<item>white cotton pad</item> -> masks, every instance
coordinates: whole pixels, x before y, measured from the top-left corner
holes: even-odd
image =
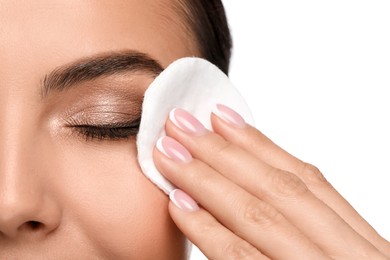
[[[245,101],[226,75],[213,64],[203,59],[197,58],[181,58],[170,65],[153,81],[145,93],[142,110],[141,120],[139,132],[137,138],[138,160],[144,174],[154,183],[165,192],[169,194],[175,187],[159,173],[154,164],[153,159],[153,150],[156,143],[160,137],[165,135],[165,125],[170,111],[174,108],[182,108],[193,114],[207,128],[211,131],[210,115],[216,104],[224,104],[236,110],[248,123],[253,125],[253,117]]]

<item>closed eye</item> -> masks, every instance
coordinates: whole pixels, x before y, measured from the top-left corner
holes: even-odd
[[[79,134],[83,136],[87,141],[92,140],[116,140],[127,139],[131,137],[135,137],[138,134],[141,118],[136,119],[130,122],[117,122],[108,124],[96,125],[91,124],[69,125],[70,127]]]

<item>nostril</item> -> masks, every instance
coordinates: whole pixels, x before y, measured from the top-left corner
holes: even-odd
[[[36,230],[41,228],[42,226],[43,228],[43,224],[37,221],[30,221],[26,223],[29,227],[30,225],[30,229],[32,230]]]
[[[25,222],[21,227],[20,225],[19,230],[32,231],[37,231],[43,228],[44,226],[45,225],[40,222],[36,221],[27,221],[29,222]]]

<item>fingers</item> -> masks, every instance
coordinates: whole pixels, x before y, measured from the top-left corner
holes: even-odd
[[[182,149],[186,149],[169,137],[165,137],[157,146],[166,156],[161,156],[160,152],[156,150],[155,161],[162,173],[171,180],[179,187],[184,190],[194,198],[205,209],[217,219],[221,224],[252,245],[270,258],[281,259],[303,259],[294,256],[295,252],[299,252],[311,259],[323,259],[324,256],[320,249],[312,243],[298,230],[285,219],[283,215],[269,205],[259,200],[215,171],[207,165],[196,159],[189,159],[188,153]],[[186,158],[184,161],[178,158]],[[185,172],[185,178],[182,177]]]
[[[194,203],[190,197],[180,190],[176,190],[172,196],[179,198],[173,198],[173,200],[179,200],[179,206],[181,202],[183,206],[181,210],[170,202],[169,210],[173,220],[186,236],[210,259],[259,259],[269,259],[269,258],[260,253],[257,249],[220,224],[217,220],[206,211],[202,209],[188,209],[183,205],[190,205]]]
[[[390,256],[390,250],[389,243],[378,234],[359,214],[332,186],[324,177],[320,171],[314,166],[306,163],[293,156],[278,146],[258,130],[248,125],[244,130],[236,127],[212,113],[211,120],[214,131],[223,137],[228,141],[240,147],[249,152],[265,163],[275,168],[290,172],[295,174],[303,181],[313,194],[331,208],[355,230],[378,248]],[[225,112],[229,109],[225,107]]]
[[[344,249],[349,247],[350,241],[354,241],[357,255],[368,252],[375,252],[375,248],[357,233],[330,208],[310,192],[302,181],[293,174],[270,166],[243,149],[230,143],[217,134],[206,131],[197,120],[183,110],[176,109],[171,113],[170,118],[166,125],[167,134],[181,142],[197,160],[185,166],[180,165],[179,168],[164,168],[168,165],[164,160],[164,164],[160,164],[162,172],[171,180],[188,192],[208,210],[219,219],[224,220],[224,213],[228,204],[217,210],[218,205],[212,205],[207,199],[212,197],[216,201],[227,201],[234,187],[233,183],[237,184],[241,189],[249,192],[259,199],[263,200],[274,207],[284,215],[289,221],[330,255],[335,256],[342,256],[347,253]],[[233,193],[232,203],[235,198],[241,198],[241,206],[250,204],[243,194]],[[227,189],[217,200],[214,190],[223,187]],[[278,223],[278,227],[287,232],[287,224]],[[186,178],[178,178],[181,171],[186,173]],[[241,124],[237,129],[244,132],[246,128]],[[273,230],[270,235],[279,232],[281,230]],[[203,191],[198,196],[195,191]],[[310,208],[310,215],[306,210]],[[209,204],[203,205],[204,202]]]
[[[277,220],[272,227],[276,226],[278,230],[261,226],[263,231],[280,243],[285,244],[283,238],[296,236],[298,229],[307,235],[299,237],[298,241],[303,242],[307,236],[331,256],[350,256],[354,254],[357,258],[363,254],[372,255],[378,250],[359,235],[332,210],[320,200],[314,196],[302,181],[293,174],[271,166],[246,150],[225,140],[220,135],[208,132],[198,121],[181,110],[177,110],[172,113],[166,126],[167,134],[180,141],[190,152],[184,157],[186,164],[178,164],[166,157],[156,155],[156,164],[163,174],[177,185],[185,190],[199,202],[224,225],[245,239],[268,256],[268,251],[274,243],[268,244],[259,237],[259,229],[250,225],[251,221],[243,217],[254,208],[255,215],[266,216],[270,208],[277,213],[270,219]],[[234,119],[227,124],[233,125],[237,135],[230,137],[236,141],[247,136],[246,131],[252,128]],[[227,214],[230,205],[236,205],[235,211],[243,213],[238,217],[239,223],[233,213]],[[307,245],[303,245],[289,244],[292,248],[313,248]],[[345,252],[349,246],[352,240],[354,244],[355,252]],[[170,150],[172,159],[179,153]],[[188,160],[192,153],[196,159]],[[275,237],[275,234],[283,234],[283,237]],[[242,205],[242,210],[237,206]]]

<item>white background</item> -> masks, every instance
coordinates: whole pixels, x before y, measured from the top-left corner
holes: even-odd
[[[390,240],[390,135],[390,2],[373,0],[331,0],[323,1],[309,0],[257,1],[240,0],[225,0],[224,2],[233,36],[234,50],[230,77],[246,99],[253,111],[257,127],[283,148],[298,157],[319,167],[328,179],[336,188],[361,214],[383,236]],[[206,259],[195,247],[192,259]]]

